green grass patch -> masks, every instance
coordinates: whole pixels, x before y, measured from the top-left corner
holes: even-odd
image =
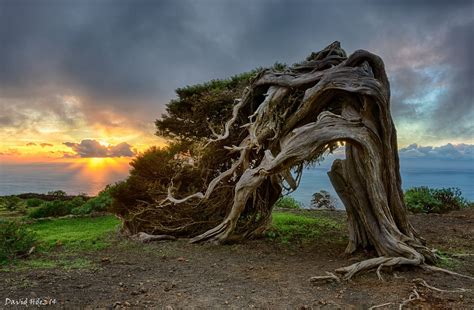
[[[120,221],[113,216],[102,216],[104,217],[88,218],[90,217],[79,218],[56,219],[41,221],[31,224],[29,228],[37,233],[37,238],[40,243],[40,249],[44,250],[48,250],[55,247],[61,247],[68,251],[87,251],[103,249],[109,245],[107,237],[111,232],[115,230]]]
[[[1,270],[7,272],[12,272],[20,270],[37,269],[51,269],[58,268],[67,270],[74,269],[91,269],[97,267],[93,260],[89,259],[91,252],[103,249],[109,246],[112,242],[111,235],[119,225],[120,221],[113,216],[91,217],[54,219],[39,221],[31,224],[27,224],[29,230],[34,231],[37,242],[37,249],[33,255],[25,259],[12,260],[6,265],[2,266]]]
[[[438,259],[437,265],[440,267],[450,269],[455,269],[461,265],[461,263],[450,254],[450,253],[438,250],[436,253],[436,255]]]
[[[321,216],[322,217],[300,215],[287,212],[274,212],[273,217],[272,228],[267,233],[267,237],[278,240],[283,243],[287,243],[297,241],[305,243],[319,238],[324,234],[328,232],[341,229],[341,224],[333,219]]]

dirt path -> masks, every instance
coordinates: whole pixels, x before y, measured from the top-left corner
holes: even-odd
[[[184,308],[214,309],[229,308],[233,309],[250,308],[276,309],[295,308],[301,309],[320,308],[351,308],[364,309],[374,305],[393,302],[384,309],[397,309],[400,302],[408,298],[414,287],[422,299],[407,305],[411,307],[422,306],[443,309],[472,309],[474,305],[474,282],[440,273],[432,274],[416,269],[397,270],[393,273],[383,272],[385,282],[379,281],[374,273],[364,274],[347,283],[310,284],[309,278],[364,258],[364,254],[350,258],[342,256],[346,241],[338,235],[333,238],[325,238],[314,244],[289,246],[266,240],[257,240],[244,243],[225,246],[193,245],[184,241],[155,243],[146,245],[118,242],[106,250],[96,253],[92,259],[97,262],[99,268],[79,270],[41,270],[0,273],[0,308],[11,309],[11,306],[5,306],[5,298],[15,299],[32,298],[56,298],[56,307],[70,308],[115,308],[125,307],[171,309]],[[442,215],[417,215],[411,217],[412,223],[428,241],[430,245],[451,253],[474,253],[474,209]],[[474,275],[474,256],[464,256],[448,262],[449,268],[467,274]],[[422,278],[432,286],[450,290],[461,287],[468,288],[472,292],[454,293],[436,292],[412,283],[413,278]]]

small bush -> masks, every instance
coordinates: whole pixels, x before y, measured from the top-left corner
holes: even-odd
[[[25,204],[23,200],[18,197],[14,196],[10,196],[8,197],[3,197],[2,202],[3,207],[9,211],[19,211],[25,207]]]
[[[40,206],[41,204],[45,202],[44,200],[37,198],[30,198],[26,200],[26,205],[28,208],[32,208]]]
[[[285,197],[281,197],[275,204],[274,207],[277,208],[295,209],[299,209],[301,208],[301,204],[296,200],[292,197],[288,196],[283,196]]]
[[[330,195],[330,193],[324,190],[320,190],[322,191],[315,193],[312,195],[311,206],[313,208],[320,209],[324,209],[335,210],[336,208],[336,202],[335,198]]]
[[[0,221],[0,264],[3,264],[14,259],[25,255],[34,245],[36,241],[36,237],[35,233],[27,229],[25,225],[12,221]]]
[[[34,209],[29,213],[29,217],[32,218],[57,217],[71,214],[72,209],[74,209],[75,205],[66,201],[49,201],[44,203],[40,206]]]
[[[112,198],[110,192],[110,187],[108,186],[95,197],[91,199],[77,207],[72,210],[72,214],[79,215],[84,215],[89,214],[93,212],[103,212],[109,209],[112,203]]]
[[[451,188],[433,189],[426,187],[415,187],[405,191],[405,200],[408,210],[414,213],[443,213],[464,208],[469,206],[469,204],[462,196],[462,192],[457,188]]]

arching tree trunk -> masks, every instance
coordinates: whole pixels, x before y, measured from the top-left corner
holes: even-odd
[[[347,57],[337,41],[323,50],[310,56],[303,62],[281,70],[264,70],[259,74],[234,107],[233,117],[226,123],[224,133],[206,143],[225,142],[229,135],[240,111],[254,106],[253,114],[248,117],[250,121],[242,127],[249,133],[239,146],[226,146],[231,152],[240,152],[240,159],[232,167],[210,182],[206,193],[197,193],[181,199],[176,199],[169,193],[167,201],[177,205],[197,200],[204,203],[220,190],[223,184],[234,186],[233,195],[222,202],[222,208],[228,208],[227,215],[219,225],[194,237],[191,242],[208,242],[221,243],[236,237],[248,237],[265,229],[270,217],[272,206],[281,193],[281,185],[284,180],[293,188],[297,186],[288,170],[316,160],[343,141],[346,146],[346,159],[335,161],[329,174],[331,181],[347,210],[349,225],[349,243],[345,252],[352,253],[357,249],[372,246],[380,257],[337,270],[349,278],[356,273],[370,268],[403,264],[420,265],[435,258],[409,223],[402,193],[397,146],[396,131],[390,113],[390,88],[382,60],[377,56],[362,50],[358,51]],[[262,219],[258,221],[242,221],[242,213],[257,217],[257,213]]]

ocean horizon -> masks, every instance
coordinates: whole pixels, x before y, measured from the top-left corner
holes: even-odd
[[[44,193],[55,190],[62,190],[71,195],[83,193],[90,195],[95,195],[107,185],[126,179],[129,172],[129,165],[125,162],[120,169],[106,169],[100,172],[88,173],[82,165],[56,162],[51,163],[17,164],[0,163],[0,195],[11,195],[30,192],[37,193]],[[434,188],[457,187],[462,191],[464,197],[469,200],[474,200],[474,162],[470,160],[462,160],[401,158],[400,163],[402,179],[402,186],[404,190],[417,186],[426,186]],[[332,164],[332,160],[325,160],[318,166],[305,169],[298,189],[290,195],[309,208],[312,194],[321,190],[325,190],[337,197],[328,177],[327,172]],[[338,208],[342,208],[342,204],[338,200]]]

